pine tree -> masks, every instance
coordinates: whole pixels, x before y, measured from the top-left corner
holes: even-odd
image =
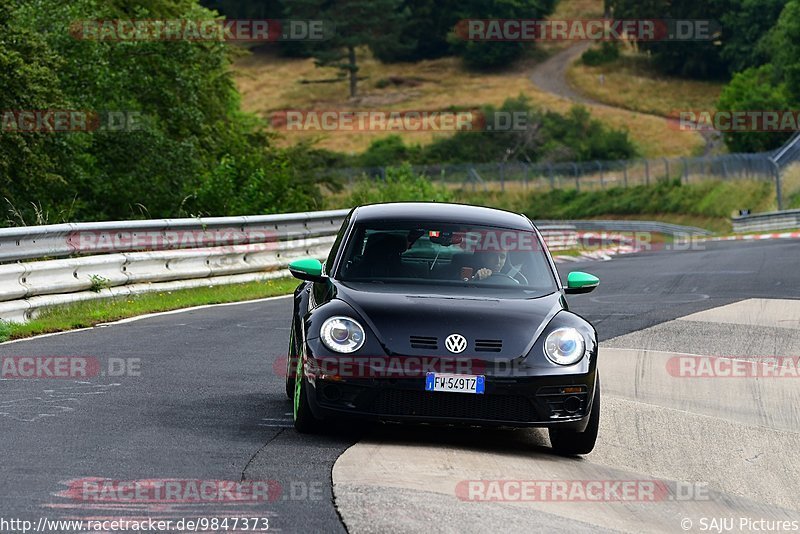
[[[371,49],[386,49],[398,42],[404,25],[408,17],[408,13],[402,9],[402,0],[295,0],[288,5],[288,17],[295,19],[312,19],[323,20],[326,26],[331,28],[329,38],[312,46],[312,54],[318,67],[334,67],[340,69],[342,77],[349,76],[349,92],[351,97],[356,97],[358,76],[357,49],[365,46]]]

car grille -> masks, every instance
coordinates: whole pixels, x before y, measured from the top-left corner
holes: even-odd
[[[379,392],[373,404],[375,414],[401,416],[422,416],[527,422],[539,420],[536,411],[527,397],[516,395],[477,395],[473,394],[386,389]]]
[[[411,347],[416,349],[437,350],[438,348],[438,342],[436,337],[416,336],[410,336]]]
[[[410,336],[410,341],[411,347],[415,349],[434,350],[438,350],[438,340],[436,337],[422,336]],[[476,339],[474,346],[476,352],[502,352],[503,343],[502,340],[484,339]]]
[[[489,340],[487,339],[483,340],[479,339],[475,341],[475,352],[500,352],[502,349],[502,340]]]

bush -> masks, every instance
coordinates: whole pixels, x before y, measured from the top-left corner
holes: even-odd
[[[526,118],[526,129],[510,131],[491,131],[484,129],[473,131],[460,131],[449,137],[438,138],[428,145],[405,145],[402,138],[395,135],[374,141],[366,151],[356,160],[355,165],[370,167],[392,165],[407,162],[415,164],[470,163],[483,163],[500,161],[508,159],[514,161],[573,161],[630,159],[638,154],[626,131],[614,130],[594,119],[586,109],[580,106],[574,107],[565,116],[554,112],[544,112],[530,105],[526,97],[520,97],[506,100],[500,108],[484,107],[481,112],[488,125],[498,124],[500,115],[505,119],[523,111]]]
[[[786,83],[782,82],[776,83],[774,73],[774,69],[770,64],[757,68],[750,68],[741,73],[735,75],[730,83],[723,89],[718,102],[718,110],[723,111],[779,111],[792,109],[789,99]],[[770,150],[778,147],[790,137],[791,132],[743,132],[735,131],[724,133],[724,141],[731,152],[756,152]]]
[[[387,137],[373,141],[364,153],[359,156],[358,161],[358,166],[369,167],[379,167],[418,159],[419,146],[407,146],[399,135],[391,135]]]
[[[683,184],[678,180],[666,180],[654,185],[623,188],[613,188],[601,191],[556,190],[545,193],[531,193],[524,213],[535,219],[572,219],[589,218],[604,215],[676,214],[723,218],[728,218],[739,209],[748,208],[756,210],[769,208],[775,193],[771,183],[759,181],[709,181],[693,184]]]
[[[374,180],[365,176],[355,186],[350,194],[342,201],[342,207],[348,207],[372,203],[400,201],[432,201],[447,202],[453,200],[453,195],[449,190],[430,181],[427,176],[416,174],[410,165],[406,164],[401,166],[387,168],[385,180]]]
[[[614,42],[604,41],[599,48],[591,48],[585,51],[581,56],[582,63],[588,66],[597,66],[615,61],[619,58],[619,48],[618,44]]]

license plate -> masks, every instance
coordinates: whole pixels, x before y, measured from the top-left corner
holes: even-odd
[[[426,382],[425,387],[426,391],[436,391],[480,394],[484,394],[485,390],[485,375],[463,375],[432,373],[426,374]]]

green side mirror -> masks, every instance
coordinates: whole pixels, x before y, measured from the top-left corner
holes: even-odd
[[[304,258],[293,261],[289,265],[289,270],[292,275],[298,279],[316,282],[320,282],[324,281],[328,278],[322,274],[322,265],[319,260],[312,258]]]
[[[588,293],[594,290],[599,284],[599,279],[591,274],[576,271],[569,273],[565,290],[566,294],[579,294]]]

